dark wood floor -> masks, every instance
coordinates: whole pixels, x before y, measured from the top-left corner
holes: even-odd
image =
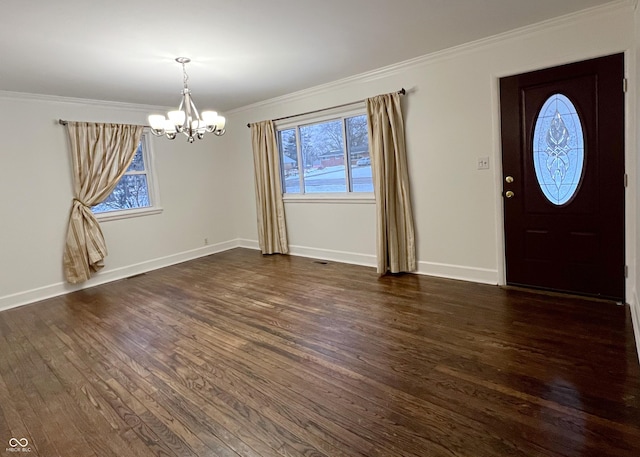
[[[53,299],[0,313],[0,442],[0,455],[16,455],[28,440],[29,456],[55,457],[152,456],[470,456],[640,456],[640,372],[627,308],[613,304],[412,275],[377,278],[373,269],[285,256],[262,256],[256,251],[238,249]]]

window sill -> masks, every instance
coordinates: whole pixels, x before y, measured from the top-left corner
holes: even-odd
[[[104,213],[95,214],[96,219],[100,222],[116,220],[159,214],[163,212],[163,209],[159,207],[153,207],[149,208],[137,209],[106,212]]]
[[[284,195],[283,200],[285,204],[290,203],[328,203],[332,204],[336,203],[343,204],[375,204],[375,197],[373,193],[366,193],[334,194],[329,193],[325,194],[313,194],[291,195]]]

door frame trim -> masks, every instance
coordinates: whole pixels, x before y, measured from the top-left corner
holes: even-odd
[[[497,73],[491,73],[491,84],[493,139],[494,149],[493,154],[494,201],[496,229],[495,233],[497,277],[498,285],[506,285],[506,255],[504,225],[504,199],[502,195],[502,158],[500,94],[500,78],[519,74],[619,53],[624,53],[624,75],[628,82],[624,105],[625,123],[624,127],[625,133],[625,172],[628,177],[628,183],[625,194],[625,263],[628,267],[628,275],[625,281],[625,294],[627,303],[637,296],[636,271],[635,262],[637,222],[637,202],[638,160],[635,153],[637,140],[636,123],[636,76],[635,71],[629,71],[636,68],[635,52],[630,49],[618,50],[603,54],[593,55],[587,55],[551,63],[539,63],[533,68],[525,68],[501,74]]]

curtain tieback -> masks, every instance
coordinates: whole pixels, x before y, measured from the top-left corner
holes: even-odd
[[[86,204],[86,203],[81,200],[77,198],[73,198],[74,203],[75,202],[79,202],[78,203],[85,207],[89,207],[90,206]]]

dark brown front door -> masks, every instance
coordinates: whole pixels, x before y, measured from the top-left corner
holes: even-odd
[[[504,78],[500,80],[504,214],[507,284],[518,285],[623,300],[625,282],[624,253],[624,56],[620,54]]]

